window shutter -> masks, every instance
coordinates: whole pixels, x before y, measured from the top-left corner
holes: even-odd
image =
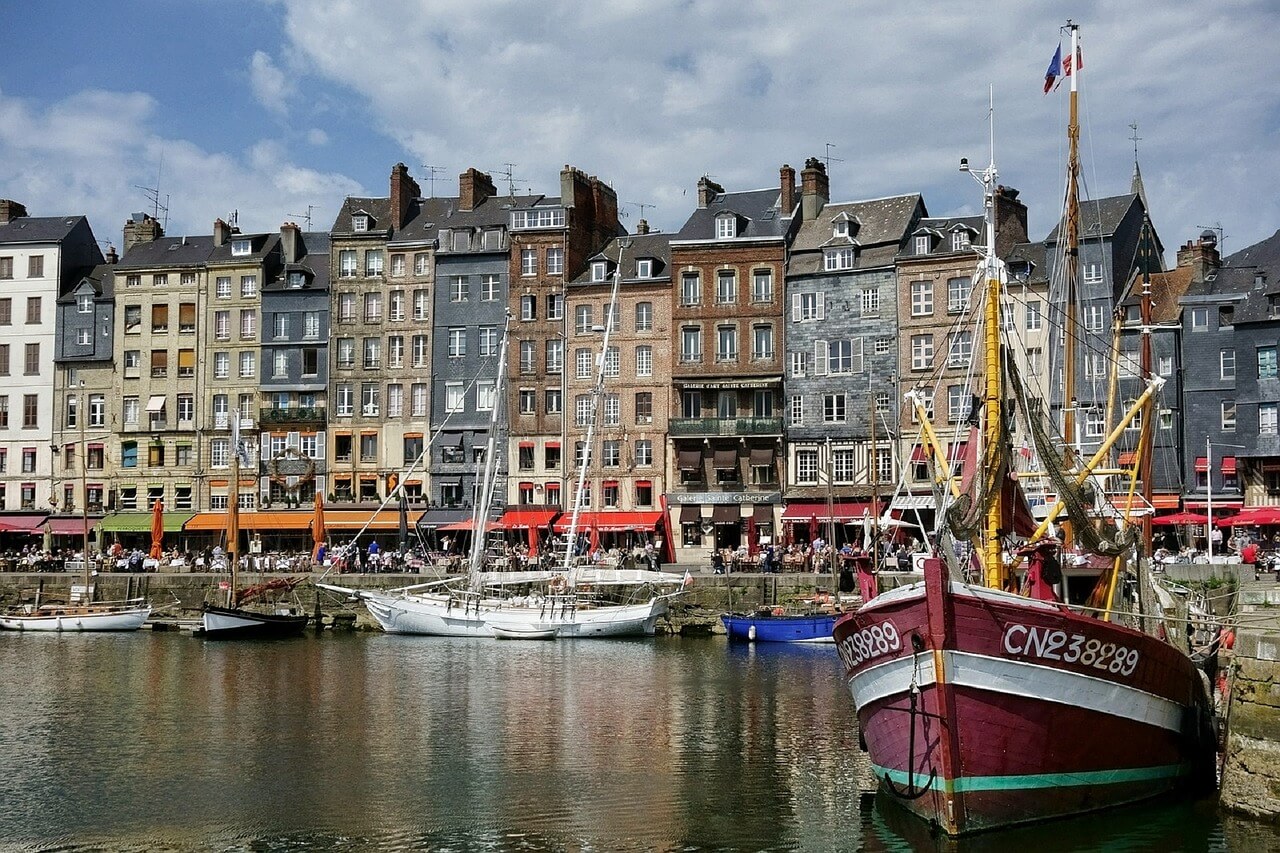
[[[816,309],[817,319],[821,320],[825,319],[825,293],[820,291],[816,295]]]
[[[828,371],[828,365],[829,349],[827,341],[823,340],[815,341],[814,368],[813,372],[815,376],[820,376],[827,375]]]
[[[851,369],[853,373],[862,373],[864,369],[864,365],[863,338],[855,338],[851,340]]]
[[[797,322],[801,320],[802,313],[801,302],[801,294],[797,293],[792,293],[792,321]]]

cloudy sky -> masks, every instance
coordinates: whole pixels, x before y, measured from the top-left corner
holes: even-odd
[[[830,155],[832,197],[838,202],[920,191],[934,216],[979,210],[978,186],[956,170],[960,158],[988,162],[988,92],[994,90],[997,161],[1003,183],[1022,189],[1034,239],[1049,233],[1061,204],[1067,89],[1043,95],[1043,77],[1068,13],[1081,25],[1084,60],[1081,102],[1084,194],[1099,197],[1128,192],[1134,163],[1133,123],[1138,124],[1139,157],[1156,227],[1169,251],[1208,226],[1222,225],[1228,253],[1264,239],[1280,228],[1280,88],[1275,82],[1280,6],[1271,0],[1190,0],[1159,11],[1140,3],[877,4],[829,0],[787,4],[762,0],[539,0],[257,0],[133,0],[125,5],[78,0],[31,4],[0,0],[0,196],[22,200],[34,215],[88,213],[98,238],[115,242],[129,213],[152,208],[142,187],[159,187],[171,234],[209,232],[214,218],[237,211],[244,230],[272,230],[311,211],[313,228],[328,229],[345,194],[386,195],[391,165],[403,160],[427,193],[457,195],[457,174],[474,165],[520,191],[558,194],[558,170],[570,163],[614,185],[632,230],[641,213],[658,229],[677,230],[695,203],[698,176],[707,174],[730,190],[775,186],[780,165]]]

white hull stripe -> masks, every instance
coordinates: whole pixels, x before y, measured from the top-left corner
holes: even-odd
[[[1062,605],[999,590],[951,581],[948,585],[950,595],[982,599],[1017,607],[1059,613],[1064,609]],[[870,612],[891,605],[924,598],[926,594],[925,582],[917,582],[879,595],[860,608],[858,612]]]
[[[1074,672],[1026,662],[957,651],[946,651],[943,657],[949,683],[959,686],[1084,708],[1178,732],[1182,729],[1182,708],[1178,703],[1133,687]],[[921,654],[868,668],[850,679],[850,690],[857,708],[909,691],[914,673],[916,685],[922,687],[936,683],[932,654]]]
[[[963,777],[954,780],[953,787],[954,792],[1005,791],[1028,790],[1142,782],[1176,778],[1188,771],[1181,764],[1143,768],[1128,768],[1098,771],[1003,776]],[[944,790],[945,780],[927,775],[885,768],[872,764],[876,776],[883,780],[886,776],[898,786],[905,787],[913,780],[916,789]]]

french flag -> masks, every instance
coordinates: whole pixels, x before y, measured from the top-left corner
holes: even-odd
[[[1048,94],[1060,77],[1070,77],[1073,69],[1082,69],[1083,65],[1082,58],[1082,50],[1078,47],[1074,59],[1069,55],[1063,59],[1062,55],[1061,44],[1059,44],[1046,72],[1044,87],[1044,93]]]

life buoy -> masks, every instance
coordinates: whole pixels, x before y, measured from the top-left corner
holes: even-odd
[[[549,582],[549,588],[551,592],[556,593],[564,592],[567,588],[567,580],[563,575],[557,574],[552,576]]]

